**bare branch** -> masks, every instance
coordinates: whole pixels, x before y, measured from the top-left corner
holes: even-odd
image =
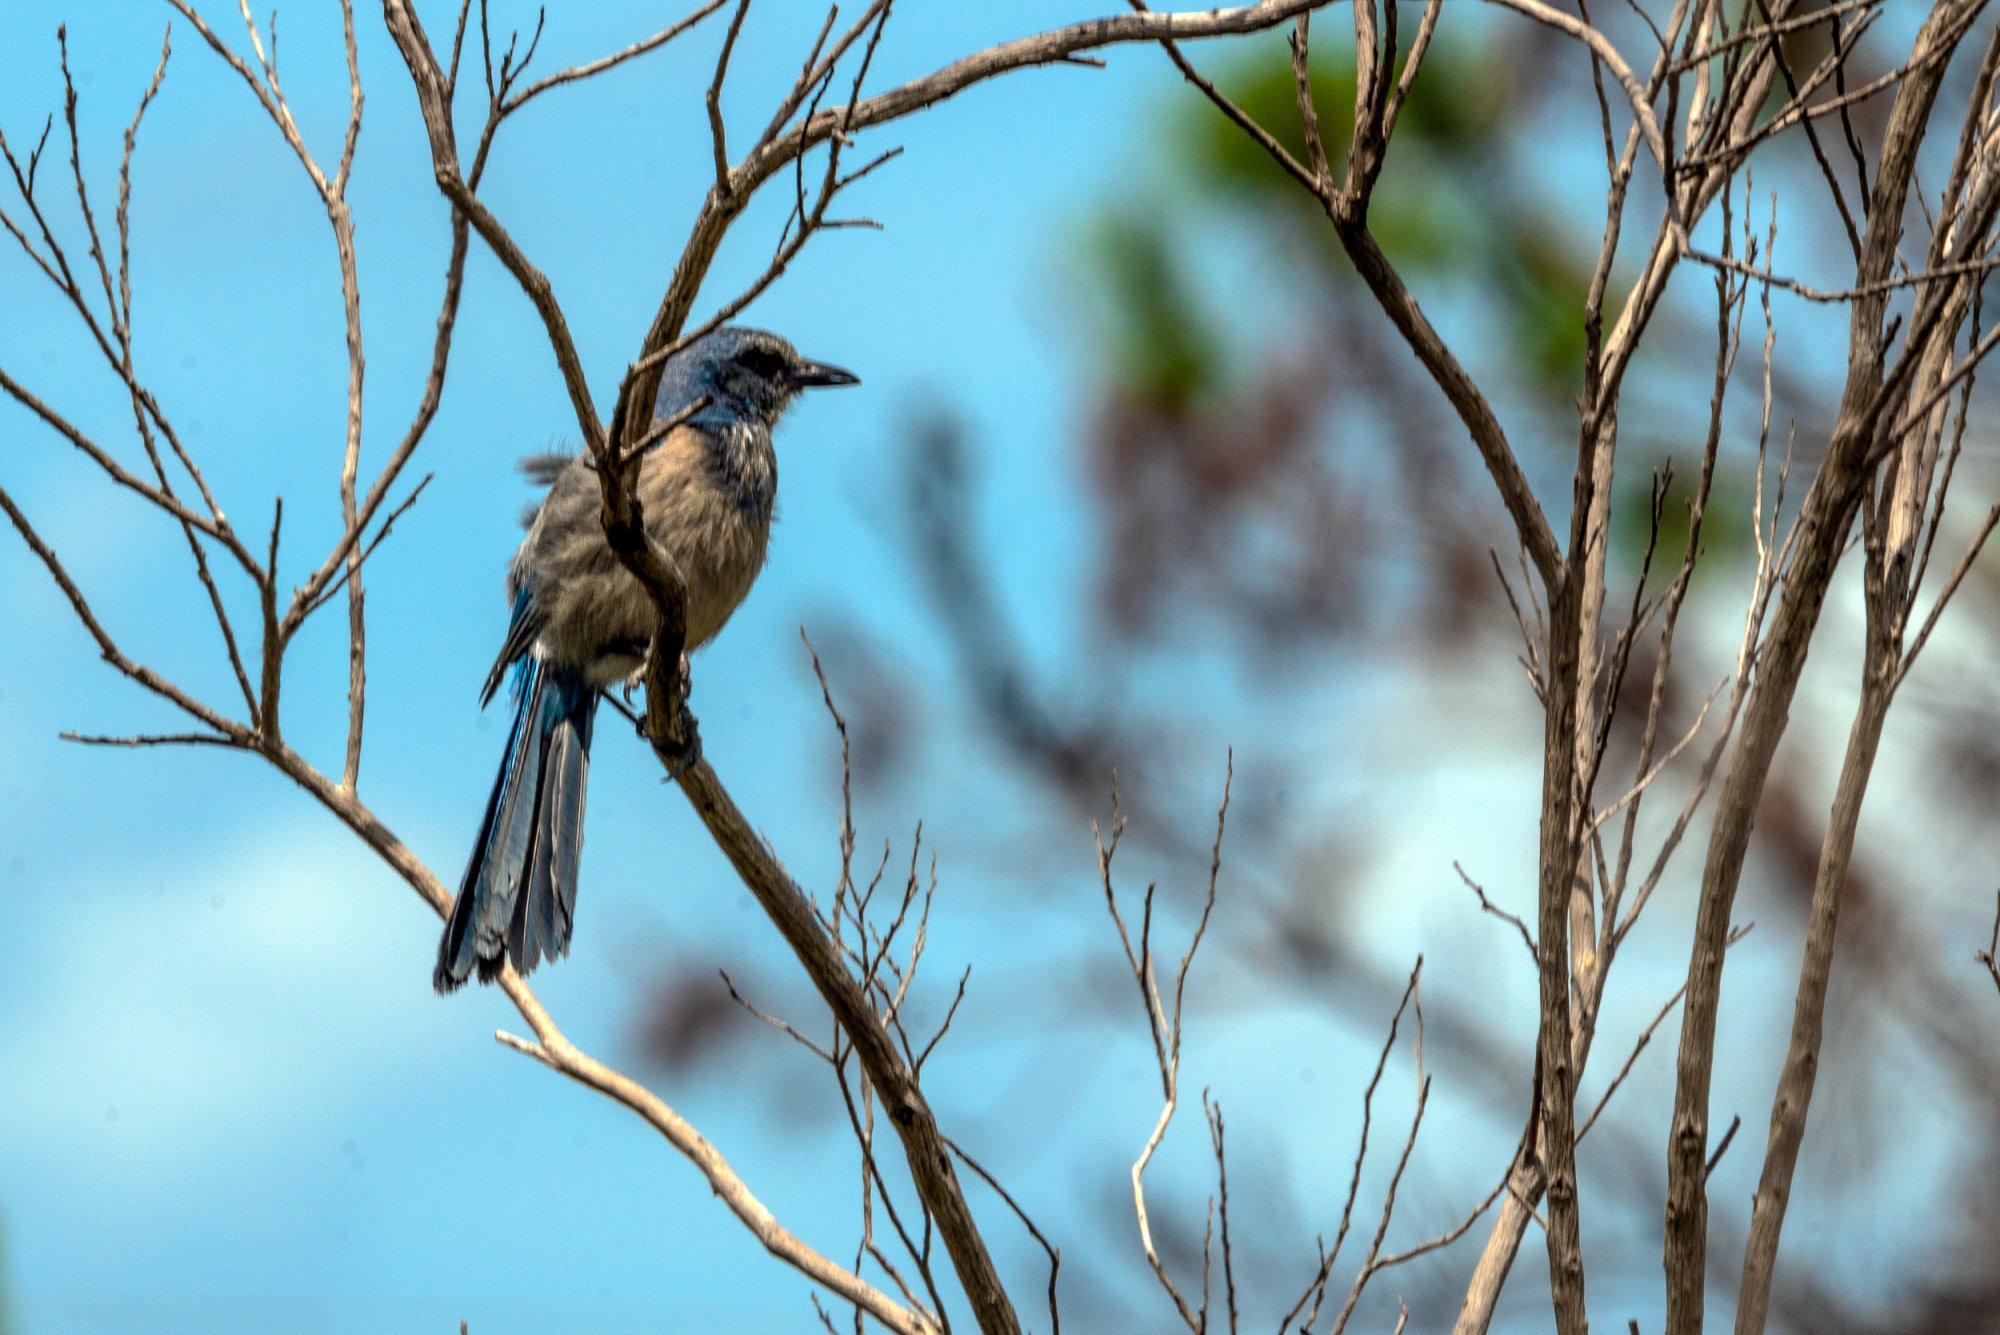
[[[250,730],[216,712],[145,665],[128,658],[98,620],[88,602],[52,548],[38,534],[4,487],[0,487],[0,513],[4,513],[32,553],[40,560],[70,604],[80,623],[98,646],[101,657],[123,675],[177,707],[213,731],[243,746],[253,740]]]
[[[2000,954],[2000,892],[1996,892],[1996,909],[1993,931],[1986,949],[1974,952],[1974,959],[1985,966],[1994,980],[1996,989],[2000,989],[2000,959],[1996,959]]]
[[[1211,854],[1206,898],[1186,952],[1182,955],[1173,982],[1171,1008],[1164,1000],[1156,977],[1151,936],[1155,887],[1149,884],[1142,902],[1142,917],[1135,942],[1118,907],[1111,874],[1111,862],[1123,827],[1115,780],[1112,787],[1113,819],[1109,844],[1099,830],[1097,837],[1099,871],[1108,909],[1140,993],[1154,1047],[1162,1089],[1162,1105],[1151,1132],[1130,1170],[1134,1208],[1143,1251],[1156,1278],[1171,1300],[1183,1323],[1197,1335],[1205,1330],[1205,1313],[1191,1307],[1164,1265],[1155,1246],[1144,1188],[1144,1175],[1177,1111],[1185,984],[1213,911],[1233,775],[1233,751],[1228,761]]]
[[[1492,903],[1481,886],[1469,876],[1458,862],[1453,861],[1453,868],[1461,880],[1476,896],[1482,910],[1500,920],[1513,926],[1519,934],[1532,964],[1539,959],[1532,935],[1526,925],[1519,916],[1500,908]]]
[[[706,103],[711,135],[715,172],[715,191],[722,197],[727,198],[734,190],[724,123],[720,107],[720,95],[735,44],[751,0],[739,0],[718,57],[714,74],[706,94]]]
[[[221,543],[235,556],[241,547],[232,534],[216,520],[193,511],[172,494],[135,476],[118,463],[108,452],[0,367],[0,389],[79,449],[115,483],[132,491],[176,520]],[[245,550],[237,559],[254,576],[259,573],[255,560]]]
[[[1415,963],[1390,1022],[1387,1035],[1373,1073],[1364,1090],[1362,1124],[1346,1194],[1332,1250],[1323,1252],[1313,1276],[1297,1300],[1280,1321],[1279,1335],[1283,1335],[1303,1311],[1307,1313],[1300,1329],[1309,1328],[1316,1317],[1330,1277],[1351,1225],[1353,1212],[1372,1128],[1372,1102],[1394,1044],[1403,1015],[1415,996],[1422,965],[1421,955]]]
[[[830,1065],[836,1062],[835,1056],[804,1035],[788,1022],[762,1010],[743,996],[736,986],[726,970],[717,970],[731,999],[756,1019],[790,1038]]]
[[[350,571],[366,563],[392,532],[397,521],[413,507],[436,474],[426,474],[406,498],[387,514],[366,547],[360,550],[353,566],[345,570],[308,605],[301,610],[300,621],[313,614],[338,594],[347,581]]]
[[[1704,1178],[1710,1176],[1733,1141],[1735,1135],[1741,1124],[1741,1115],[1732,1117],[1731,1123],[1704,1166]]]
[[[225,735],[209,733],[146,734],[126,736],[111,736],[65,732],[58,733],[59,739],[85,745],[136,748],[169,745],[212,745],[238,748],[243,744],[236,739]]]
[[[1183,77],[1206,97],[1282,169],[1315,196],[1331,186],[1331,177],[1324,165],[1324,151],[1319,146],[1317,116],[1307,83],[1301,83],[1300,104],[1307,121],[1310,148],[1316,150],[1315,167],[1310,169],[1301,163],[1274,136],[1239,107],[1196,69],[1173,40],[1162,38],[1160,45]],[[1295,71],[1304,69],[1302,27],[1295,30],[1293,41]],[[1127,0],[1132,9],[1142,14],[1151,12],[1143,0]],[[1305,25],[1309,16],[1300,14],[1298,24]]]
[[[1220,1247],[1223,1265],[1226,1309],[1230,1334],[1235,1335],[1239,1325],[1236,1283],[1234,1276],[1233,1250],[1229,1227],[1228,1189],[1225,1125],[1220,1101],[1212,1103],[1204,1089],[1203,1103],[1217,1166],[1218,1193],[1217,1204],[1220,1232]]]
[[[632,1109],[653,1126],[701,1172],[711,1189],[769,1251],[824,1287],[859,1306],[892,1331],[917,1333],[935,1330],[933,1325],[846,1269],[825,1258],[787,1230],[751,1191],[711,1142],[656,1095],[575,1048],[554,1026],[534,996],[509,968],[501,984],[536,1031],[533,1041],[502,1031],[494,1035],[499,1042]]]
[[[1683,982],[1668,999],[1641,1032],[1622,1066],[1609,1083],[1578,1132],[1577,1138],[1580,1143],[1595,1124],[1646,1048],[1655,1032],[1685,995],[1687,983]],[[1725,944],[1731,947],[1755,928],[1752,921],[1734,929]]]
[[[1752,823],[1830,580],[1854,514],[1884,385],[1879,352],[1885,297],[1876,294],[1855,303],[1849,382],[1813,495],[1821,503],[1805,508],[1774,626],[1745,709],[1743,737],[1721,793],[1703,881],[1689,971],[1668,1155],[1669,1175],[1665,1254],[1668,1335],[1695,1335],[1701,1328],[1707,1281],[1705,1172],[1708,1150],[1708,1106],[1726,927],[1747,852]],[[1891,274],[1902,209],[1947,56],[1980,8],[1979,0],[1947,0],[1929,13],[1911,48],[1910,72],[1903,79],[1885,131],[1857,287],[1879,282]]]
[[[1001,1198],[1048,1257],[1050,1267],[1047,1295],[1052,1335],[1060,1335],[1060,1317],[1057,1299],[1057,1286],[1061,1263],[1061,1250],[1053,1246],[1027,1213],[1005,1189],[998,1179],[948,1136],[945,1141],[951,1151]]]
[[[1656,162],[1666,169],[1669,162],[1668,152],[1661,132],[1650,107],[1650,96],[1612,43],[1601,32],[1583,20],[1535,0],[1487,0],[1492,3],[1514,10],[1580,41],[1610,70],[1628,97],[1635,119]]]
[[[1838,289],[1819,289],[1745,262],[1711,254],[1691,246],[1685,252],[1685,257],[1705,266],[1741,274],[1772,285],[1817,303],[1849,303],[1862,298],[1914,287],[1921,287],[1950,278],[1986,274],[2000,267],[2000,256],[1989,255],[1976,260],[1948,263],[1916,273],[1887,278],[1871,284]]]
[[[1950,574],[1897,668],[1892,688],[1898,687],[1925,646],[1941,615],[1986,544],[2000,518],[2000,502],[1989,510]]]
[[[1415,1055],[1417,1095],[1409,1132],[1386,1190],[1378,1224],[1367,1253],[1330,1330],[1331,1335],[1339,1335],[1344,1331],[1358,1301],[1369,1282],[1381,1267],[1379,1260],[1380,1250],[1393,1216],[1399,1186],[1415,1147],[1428,1100],[1431,1079],[1423,1071],[1423,1026],[1421,996],[1415,989],[1417,973],[1413,973],[1412,1000],[1416,1024]]]
[[[677,38],[722,7],[726,0],[706,0],[685,16],[656,33],[597,60],[559,70],[534,82],[508,98],[502,105],[503,114],[510,114],[541,94],[557,87],[592,77],[656,50]],[[453,74],[455,78],[457,45],[455,41],[454,49]]]

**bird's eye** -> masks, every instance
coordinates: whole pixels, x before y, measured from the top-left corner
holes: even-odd
[[[782,355],[773,350],[765,348],[752,348],[740,353],[736,360],[745,370],[762,379],[773,380],[779,376],[786,364]]]

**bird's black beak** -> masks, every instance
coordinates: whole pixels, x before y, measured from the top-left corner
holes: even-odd
[[[790,378],[795,385],[801,388],[846,386],[860,384],[860,378],[848,370],[829,364],[802,360],[792,369]]]

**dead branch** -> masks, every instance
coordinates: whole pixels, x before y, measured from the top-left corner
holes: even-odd
[[[1177,1112],[1185,983],[1213,912],[1233,776],[1233,753],[1228,760],[1212,849],[1206,896],[1187,948],[1175,972],[1169,1004],[1159,987],[1152,938],[1155,884],[1149,884],[1143,895],[1138,930],[1133,932],[1119,907],[1111,869],[1124,824],[1115,777],[1112,786],[1112,810],[1109,841],[1100,826],[1093,822],[1099,876],[1107,908],[1141,997],[1161,1083],[1163,1104],[1152,1129],[1130,1171],[1135,1214],[1143,1252],[1157,1280],[1172,1301],[1183,1323],[1198,1335],[1205,1329],[1205,1315],[1191,1307],[1161,1260],[1154,1242],[1144,1187],[1144,1174]]]

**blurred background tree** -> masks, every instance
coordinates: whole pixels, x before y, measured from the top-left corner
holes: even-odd
[[[1452,1128],[1417,1157],[1418,1194],[1398,1235],[1438,1233],[1482,1197],[1518,1133],[1532,1037],[1533,965],[1457,880],[1454,861],[1529,919],[1537,703],[1515,667],[1520,635],[1495,571],[1528,582],[1488,482],[1443,400],[1354,275],[1313,200],[1207,103],[1183,87],[1166,93],[1113,189],[1048,256],[1060,288],[1047,324],[1090,374],[1065,442],[1038,466],[1063,496],[1026,518],[982,492],[982,456],[1004,429],[941,401],[914,411],[901,461],[904,507],[878,511],[929,598],[943,655],[832,606],[811,616],[857,741],[855,783],[878,820],[921,806],[933,828],[953,829],[941,798],[993,827],[979,871],[1007,888],[975,911],[1048,941],[1047,912],[1089,891],[1073,832],[1105,811],[1107,774],[1115,770],[1138,842],[1190,915],[1217,755],[1233,746],[1239,771],[1225,915],[1198,1017],[1230,1034],[1197,1050],[1322,1051],[1295,1064],[1252,1063],[1214,1091],[1271,1145],[1233,1172],[1236,1211],[1260,1210],[1257,1238],[1236,1263],[1265,1301],[1292,1288],[1355,1130],[1348,1099],[1293,1101],[1285,1088],[1364,1069],[1415,949],[1426,954],[1430,1031]],[[2000,753],[1994,692],[1983,684],[2000,594],[1992,555],[1974,565],[1950,642],[1917,674],[1851,880],[1820,1103],[1775,1304],[1780,1325],[1810,1332],[2000,1331],[2000,1217],[1987,1145],[2000,1129],[2000,1058],[1987,979],[1964,961],[1980,937],[1994,852],[1983,814]],[[1590,68],[1557,33],[1452,7],[1411,99],[1370,216],[1372,229],[1507,418],[1539,492],[1556,495],[1571,465],[1585,335],[1580,313],[1603,220],[1602,148]],[[1759,1146],[1839,742],[1859,616],[1859,572],[1847,572],[1830,637],[1758,819],[1762,842],[1738,915],[1762,926],[1741,948],[1726,1021],[1750,1050],[1724,1065],[1716,1104]],[[1615,576],[1629,588],[1653,540],[1666,553],[1683,545],[1715,348],[1713,300],[1695,280],[1657,318],[1627,398],[1613,532]],[[1651,1324],[1671,1039],[1651,1046],[1585,1155],[1593,1284]],[[1736,655],[1750,566],[1760,367],[1744,357],[1710,496],[1688,622],[1666,685],[1668,732],[1686,727]],[[1847,368],[1823,308],[1781,291],[1772,298],[1778,347],[1807,350],[1774,364],[1772,419],[1795,480],[1809,476]],[[1611,998],[1597,1090],[1672,991],[1699,862],[1668,874],[1659,914]],[[1089,939],[1040,1001],[1048,1047],[1023,1065],[1081,1065],[1131,1018],[1115,964]],[[1840,260],[1847,244],[1823,191],[1803,135],[1757,167],[1770,184],[1779,271]],[[1037,1089],[1025,1077],[1004,1102],[1064,1145],[1067,1167],[1019,1151],[1003,1162],[1051,1195],[1122,1147],[1068,1083]],[[1303,159],[1290,51],[1267,36],[1208,63],[1218,87]],[[1111,1245],[1084,1255],[1078,1316],[1090,1329],[1152,1329],[1143,1261],[1127,1249],[1123,1273],[1089,1273]],[[1009,532],[1076,512],[1083,558],[1028,581],[1008,565]],[[697,991],[671,986],[645,1022],[667,1067],[740,1057],[734,1044],[687,1045]],[[1345,142],[1355,105],[1352,55],[1326,40],[1311,77],[1326,142]],[[1712,1221],[1722,1254],[1746,1226],[1758,1151],[1739,1148],[1717,1168]],[[1414,1328],[1443,1329],[1460,1298],[1478,1233],[1409,1293]],[[1178,1259],[1197,1266],[1206,1153],[1182,1142]],[[1995,481],[1995,434],[1975,412],[1960,465],[1975,498]],[[1653,665],[1640,650],[1615,743],[1635,755]],[[1508,1330],[1546,1328],[1539,1281],[1515,1283],[1499,1317]],[[1852,109],[1859,151],[1874,159],[1889,102],[1877,96]],[[1865,1153],[1920,1124],[1938,1133],[1922,1159]],[[1096,1205],[1107,1243],[1130,1232],[1130,1203],[1111,1190]],[[1820,26],[1787,47],[1794,69],[1814,68],[1831,40]],[[1857,87],[1885,72],[1865,45],[1846,76]],[[1386,1286],[1363,1311],[1386,1330],[1396,1301]],[[1603,26],[1643,49],[1640,21],[1613,14]],[[936,770],[968,755],[985,762],[939,789]],[[1922,15],[1890,12],[1899,37]]]

